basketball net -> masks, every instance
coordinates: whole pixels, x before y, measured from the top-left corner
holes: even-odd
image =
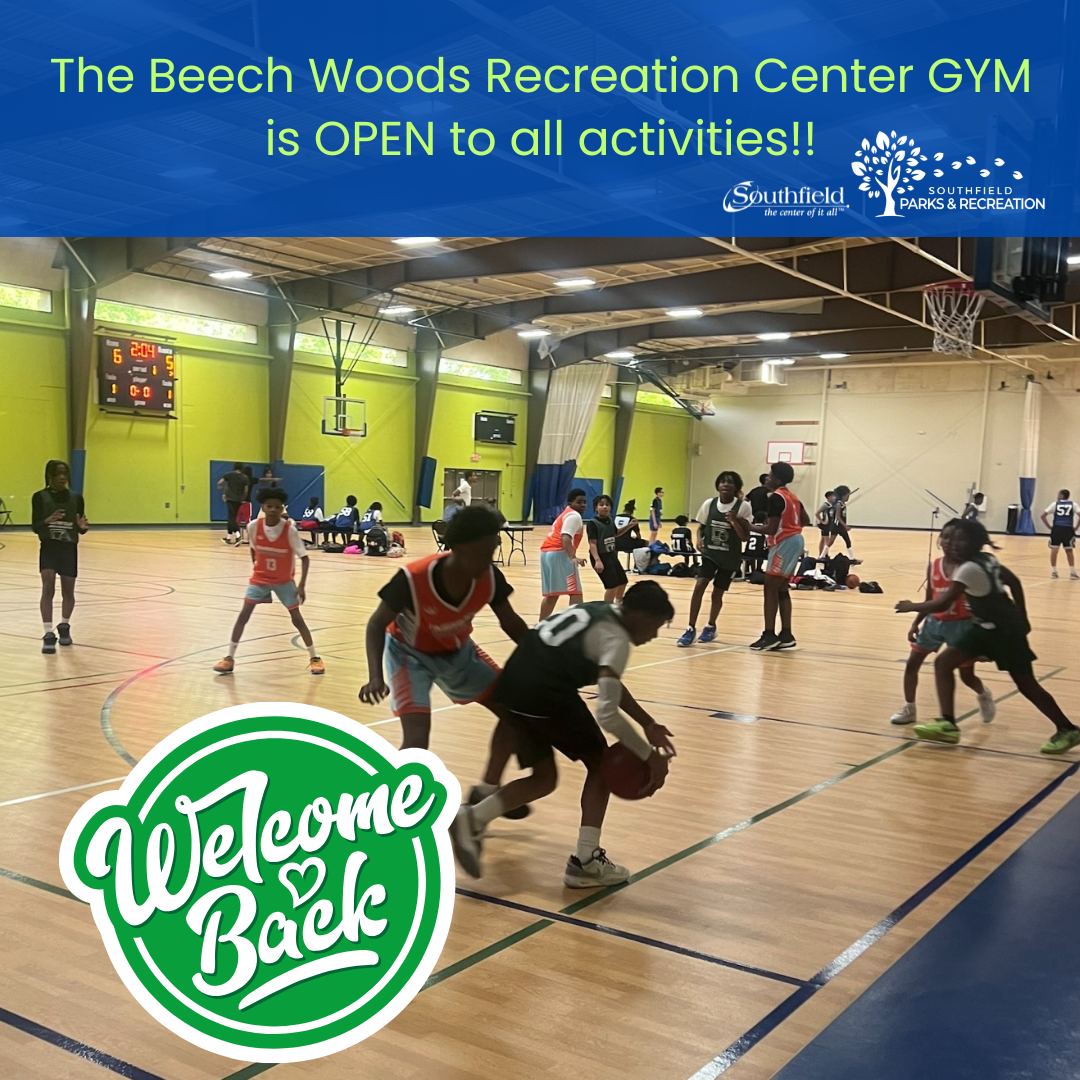
[[[975,293],[972,284],[962,280],[928,286],[924,290],[926,306],[934,331],[933,352],[972,357],[974,331],[977,320],[986,298]]]

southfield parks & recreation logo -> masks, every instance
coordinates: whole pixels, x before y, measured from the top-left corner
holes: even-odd
[[[120,790],[100,793],[82,807],[68,826],[60,850],[61,872],[70,891],[89,904],[111,960],[130,992],[164,1027],[200,1047],[239,1060],[286,1062],[317,1058],[355,1044],[391,1021],[421,989],[441,953],[453,911],[455,875],[447,829],[460,801],[460,787],[438,758],[424,750],[397,751],[365,727],[333,712],[291,703],[265,703],[227,708],[184,726],[153,749],[126,778]]]
[[[881,200],[882,210],[875,217],[903,217],[902,210],[1045,210],[1045,199],[1021,196],[1015,193],[1011,184],[984,183],[999,169],[1006,168],[1005,159],[995,157],[991,166],[980,166],[972,155],[951,159],[941,150],[928,157],[909,135],[900,135],[894,130],[888,133],[879,130],[875,139],[863,138],[851,164],[852,171],[860,180],[858,188],[872,200]],[[922,190],[917,185],[932,174],[929,190]],[[1023,180],[1023,174],[1014,168],[1010,173],[1013,180]],[[976,169],[979,180],[972,180],[971,172]]]

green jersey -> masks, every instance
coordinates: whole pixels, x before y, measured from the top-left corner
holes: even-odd
[[[735,570],[739,568],[742,555],[742,540],[728,519],[728,513],[737,517],[743,500],[736,499],[729,511],[720,510],[719,499],[712,499],[710,503],[706,519],[703,523],[703,555],[722,569]]]
[[[986,552],[979,552],[965,565],[974,564],[983,571],[990,584],[990,592],[981,596],[973,595],[969,588],[965,595],[969,609],[975,622],[987,629],[999,630],[1004,632],[1027,634],[1027,627],[1019,609],[1009,595],[1001,577],[1001,565],[994,556]],[[962,566],[954,572],[953,578],[965,579]]]

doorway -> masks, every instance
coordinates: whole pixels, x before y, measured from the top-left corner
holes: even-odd
[[[495,499],[497,505],[500,495],[501,472],[494,470],[485,470],[466,468],[462,469],[444,469],[443,502],[444,507],[449,500],[452,493],[469,473],[475,473],[476,479],[472,484],[472,502],[475,504],[489,498]]]

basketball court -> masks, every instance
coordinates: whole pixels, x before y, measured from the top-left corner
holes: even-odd
[[[1024,582],[1038,677],[1073,720],[1080,718],[1080,582],[1051,578],[1039,511],[1060,487],[1080,488],[1080,455],[1061,434],[1076,430],[1078,282],[1068,246],[936,240],[634,238],[625,240],[454,238],[411,255],[382,238],[158,238],[113,281],[77,279],[106,265],[96,241],[72,245],[71,288],[114,304],[79,322],[35,241],[8,259],[14,286],[51,295],[54,311],[0,308],[0,339],[40,353],[59,386],[33,397],[0,365],[0,394],[21,403],[3,418],[21,453],[2,491],[13,522],[0,530],[2,742],[0,761],[0,1076],[190,1080],[380,1076],[434,1080],[530,1079],[581,1072],[622,1080],[1052,1075],[1075,1055],[1070,1020],[1079,948],[1071,931],[1080,754],[1040,755],[1051,726],[991,664],[979,668],[999,707],[993,724],[982,724],[971,692],[959,686],[960,745],[935,748],[888,721],[900,702],[908,618],[892,613],[898,599],[920,599],[935,532],[976,490],[987,491],[998,558]],[[127,992],[111,965],[88,907],[65,889],[56,857],[65,826],[88,796],[118,784],[140,758],[180,725],[232,704],[290,700],[344,713],[398,744],[401,728],[386,705],[362,706],[366,623],[398,562],[314,549],[303,612],[327,671],[315,680],[287,613],[277,604],[253,614],[229,678],[214,676],[251,571],[248,550],[223,544],[225,513],[213,484],[235,461],[272,470],[289,492],[294,517],[314,494],[329,514],[353,492],[403,534],[409,559],[430,553],[452,479],[474,471],[511,522],[535,523],[502,568],[530,625],[539,610],[543,496],[528,476],[561,467],[566,444],[577,467],[551,484],[594,481],[646,519],[654,487],[665,488],[663,538],[678,514],[694,514],[721,469],[738,467],[749,490],[770,461],[787,461],[811,518],[828,488],[847,482],[858,573],[883,589],[796,592],[793,603],[798,650],[758,654],[746,648],[762,630],[762,588],[737,582],[724,602],[715,643],[677,649],[694,579],[659,577],[678,613],[673,623],[632,655],[624,683],[671,734],[678,751],[666,786],[649,801],[611,801],[603,844],[633,874],[627,884],[588,892],[565,889],[560,875],[576,831],[582,768],[561,761],[561,786],[523,821],[497,820],[488,832],[481,880],[460,875],[452,927],[433,976],[400,1017],[356,1047],[302,1065],[236,1062],[196,1048],[165,1030]],[[37,537],[24,526],[46,459],[70,458],[92,527],[81,543],[72,647],[42,656]],[[148,341],[175,352],[176,418],[104,408],[100,341]],[[437,698],[430,746],[467,790],[482,770],[493,725],[489,712]],[[258,327],[257,341],[198,342],[189,327],[125,323],[133,308]],[[594,406],[582,422],[556,372],[606,366],[588,387]],[[512,648],[489,610],[476,621],[475,642],[501,663]],[[1005,533],[1025,480],[1036,536]],[[478,416],[517,417],[517,435],[482,440]],[[921,719],[937,715],[929,663],[917,691]],[[942,323],[923,290],[951,285]],[[258,291],[271,271],[288,279],[281,296]],[[586,601],[604,592],[588,566],[582,570]],[[32,430],[15,412],[54,414]]]

